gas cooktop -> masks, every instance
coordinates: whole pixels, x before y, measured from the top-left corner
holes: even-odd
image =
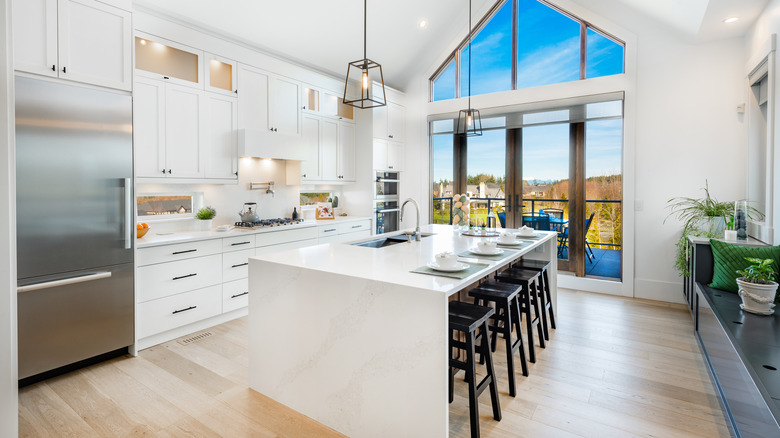
[[[281,227],[298,224],[304,221],[301,219],[277,218],[273,218],[271,219],[263,219],[259,221],[255,222],[236,222],[235,225],[236,229],[250,230],[252,229],[270,227]]]

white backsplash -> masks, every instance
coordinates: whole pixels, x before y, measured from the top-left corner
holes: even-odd
[[[186,193],[199,192],[203,194],[203,204],[214,208],[218,212],[213,222],[213,227],[225,224],[232,224],[240,219],[238,213],[246,202],[257,202],[257,212],[260,218],[291,217],[294,206],[299,212],[301,185],[285,185],[286,162],[282,160],[269,160],[254,158],[240,158],[239,163],[239,180],[237,185],[197,184],[136,184],[136,196],[146,193]],[[193,219],[185,220],[165,220],[150,224],[158,231],[199,230],[199,222]],[[264,183],[274,181],[274,195],[266,194],[265,190],[249,190],[249,182]],[[329,187],[333,191],[341,198],[341,188]],[[307,186],[304,191],[314,188]]]

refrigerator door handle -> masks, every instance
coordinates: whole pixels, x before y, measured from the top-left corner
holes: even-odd
[[[56,287],[73,284],[97,280],[112,277],[112,272],[98,272],[93,274],[81,276],[58,280],[17,287],[17,293],[20,293],[38,290]]]
[[[130,186],[131,186],[131,178],[124,178],[124,194],[125,206],[124,204],[125,212],[125,249],[132,249],[132,230],[131,226],[132,220],[132,202]]]

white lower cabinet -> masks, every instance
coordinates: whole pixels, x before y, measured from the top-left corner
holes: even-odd
[[[209,256],[139,267],[138,271],[136,299],[139,303],[201,288],[220,284],[222,280],[222,271],[220,267],[222,257],[221,253]]]
[[[371,223],[370,219],[362,219],[360,220],[347,221],[345,222],[340,221],[329,224],[318,225],[318,244],[332,243],[355,240],[365,237],[370,237],[371,233]]]
[[[225,282],[241,279],[246,279],[248,276],[248,259],[256,254],[253,248],[226,253],[222,254],[222,280]]]
[[[249,292],[248,283],[248,278],[244,278],[224,283],[222,289],[222,308],[223,312],[227,312],[239,309],[248,306],[248,296]]]
[[[138,321],[137,334],[138,338],[143,338],[196,322],[220,314],[222,307],[222,285],[216,285],[155,300],[143,302],[138,305]]]

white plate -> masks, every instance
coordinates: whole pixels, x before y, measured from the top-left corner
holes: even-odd
[[[498,241],[497,243],[500,247],[502,245],[505,246],[518,246],[523,244],[524,242],[520,240],[516,239],[515,240],[515,241],[510,243]]]
[[[470,252],[474,254],[485,255],[497,255],[501,254],[505,251],[504,250],[500,248],[496,248],[495,250],[491,251],[483,251],[478,248],[470,248],[469,251]]]
[[[441,266],[434,262],[430,262],[427,266],[432,269],[437,271],[448,272],[455,272],[464,270],[470,267],[468,264],[464,263],[458,262],[455,266],[446,268]]]
[[[538,234],[534,232],[533,234],[523,235],[525,234],[515,233],[515,235],[519,238],[534,238],[539,236]]]

